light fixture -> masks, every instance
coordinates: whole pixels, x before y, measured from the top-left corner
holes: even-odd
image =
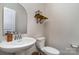
[[[36,22],[41,24],[47,19],[49,19],[47,17],[43,16],[41,11],[39,10],[38,9],[35,13],[35,16],[34,17],[36,18]]]

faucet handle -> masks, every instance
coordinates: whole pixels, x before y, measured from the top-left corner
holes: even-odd
[[[15,38],[13,39],[17,40],[18,39],[18,35],[16,34],[15,33]]]
[[[22,39],[22,35],[20,34],[19,33],[19,38]]]

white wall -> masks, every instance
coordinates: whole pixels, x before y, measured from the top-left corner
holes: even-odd
[[[26,9],[28,18],[27,23],[27,35],[30,36],[41,36],[45,33],[43,32],[44,30],[44,25],[42,24],[37,24],[35,18],[34,17],[35,13],[37,10],[41,10],[43,13],[44,15],[45,13],[45,9],[44,11],[45,7],[44,8],[45,5],[41,3],[42,4],[38,3],[30,3],[22,4],[24,3],[20,4]]]
[[[46,33],[47,41],[47,45],[57,48],[63,51],[67,51],[65,50],[70,49],[72,48],[70,46],[72,42],[76,42],[79,43],[79,4],[72,4],[74,3],[70,4],[65,3],[61,4],[62,3],[58,4],[54,3],[52,4],[47,4],[46,8],[46,12],[49,19],[47,20],[49,20],[45,25]],[[69,50],[68,52],[70,52]]]

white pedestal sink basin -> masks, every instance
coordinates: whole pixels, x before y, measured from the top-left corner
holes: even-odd
[[[34,45],[36,41],[34,38],[26,37],[21,38],[23,39],[14,40],[11,42],[2,41],[0,44],[0,50],[5,51],[3,52],[13,53],[20,52],[28,49]]]

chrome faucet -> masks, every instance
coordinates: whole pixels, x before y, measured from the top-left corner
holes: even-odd
[[[17,40],[22,39],[22,35],[17,32],[13,33],[15,34],[15,38],[13,39]]]

